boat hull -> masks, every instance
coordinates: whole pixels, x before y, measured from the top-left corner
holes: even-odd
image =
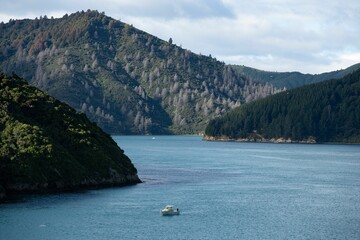
[[[168,212],[161,211],[162,216],[167,216],[180,215],[180,211]]]

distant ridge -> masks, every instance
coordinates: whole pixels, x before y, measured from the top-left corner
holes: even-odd
[[[243,105],[229,112],[223,117],[212,120],[206,128],[205,135],[206,140],[264,141],[269,142],[310,142],[308,143],[320,142],[360,143],[360,69],[340,79],[336,79],[314,84],[308,85],[281,93]]]
[[[258,82],[265,83],[270,83],[274,86],[280,88],[286,87],[284,88],[290,89],[313,83],[319,82],[332,79],[339,79],[359,69],[360,69],[360,62],[347,68],[343,70],[339,70],[320,74],[305,74],[298,72],[275,72],[259,70],[254,68],[244,66],[236,65],[231,65],[233,69],[234,69],[248,78]]]

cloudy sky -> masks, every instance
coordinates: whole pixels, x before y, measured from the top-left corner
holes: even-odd
[[[109,16],[118,19],[165,40],[172,38],[174,43],[194,52],[212,56],[226,63],[244,65],[271,71],[299,71],[305,73],[319,73],[342,69],[360,62],[360,0],[354,0],[185,0],[54,0],[0,0],[0,21],[7,22],[10,18],[14,19],[33,18],[46,15],[50,17],[61,17],[65,14],[88,9],[103,11]]]

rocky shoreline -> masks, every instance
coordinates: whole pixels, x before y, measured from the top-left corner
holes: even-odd
[[[225,136],[215,136],[217,137],[212,136],[204,135],[203,140],[208,141],[214,141],[233,142],[253,142],[272,143],[298,143],[313,144],[317,143],[315,139],[312,137],[307,138],[309,139],[299,140],[295,140],[288,138],[272,138],[270,139],[264,138],[259,135],[255,136],[257,137],[252,136],[247,138],[239,138],[235,139]]]

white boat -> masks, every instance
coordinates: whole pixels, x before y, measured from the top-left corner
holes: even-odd
[[[160,210],[160,211],[163,216],[167,216],[178,215],[180,214],[180,210],[177,208],[176,210],[173,205],[166,205],[165,208]]]

